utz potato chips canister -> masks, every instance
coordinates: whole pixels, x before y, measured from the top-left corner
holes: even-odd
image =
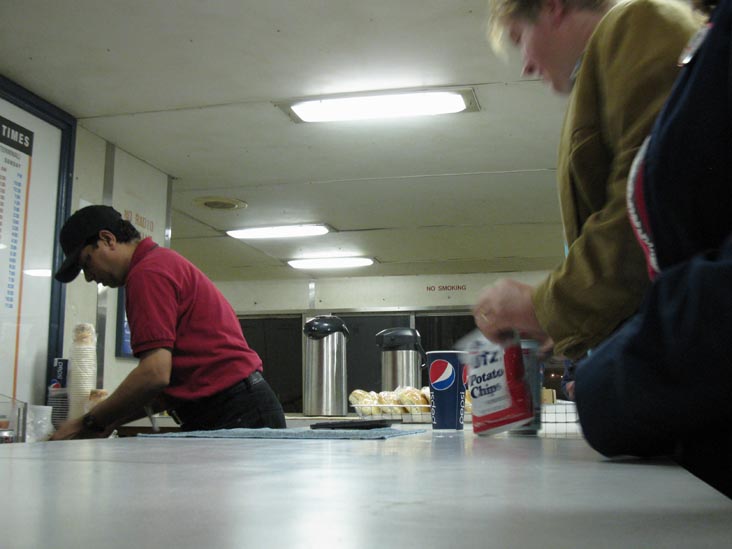
[[[466,360],[467,368],[467,390],[472,401],[472,420],[473,430],[476,434],[485,435],[493,434],[525,424],[533,419],[533,408],[530,390],[525,377],[521,344],[518,334],[500,345],[493,343],[483,336],[479,330],[475,330],[456,343],[456,348],[468,353]]]

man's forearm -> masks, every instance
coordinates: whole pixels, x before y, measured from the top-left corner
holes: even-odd
[[[170,351],[159,349],[144,356],[138,365],[122,382],[119,386],[108,398],[97,405],[93,410],[93,416],[99,424],[107,426],[117,426],[145,415],[144,407],[157,397],[164,388],[168,385],[170,377]]]

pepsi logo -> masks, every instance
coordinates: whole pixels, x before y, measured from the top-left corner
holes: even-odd
[[[455,381],[456,377],[455,369],[451,363],[442,359],[436,359],[430,365],[429,374],[430,384],[433,389],[440,391],[445,390],[451,387]]]

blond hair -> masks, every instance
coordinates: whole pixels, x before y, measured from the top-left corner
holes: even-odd
[[[487,27],[487,35],[490,42],[495,51],[500,52],[503,48],[503,40],[506,24],[511,20],[521,19],[532,23],[536,21],[546,0],[489,0]],[[615,0],[561,0],[564,6],[571,10],[585,10],[602,12],[606,10],[613,4]]]

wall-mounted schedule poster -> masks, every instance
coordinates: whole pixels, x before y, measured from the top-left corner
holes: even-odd
[[[20,335],[20,301],[22,293],[28,198],[30,185],[33,147],[33,132],[26,128],[6,118],[0,116],[0,274],[0,307],[3,317],[12,321],[4,324],[5,331],[0,336],[3,340],[10,338],[14,339],[11,345],[3,345],[7,351],[14,350],[12,356],[3,356],[5,360],[12,361],[13,387],[17,384],[18,339]],[[7,330],[13,326],[16,330]],[[7,374],[11,370],[6,368]]]
[[[20,285],[22,280],[23,257],[27,203],[30,180],[33,143],[33,132],[0,116],[0,248],[8,251],[0,255],[0,268],[5,275],[0,280],[0,290],[2,297],[2,307],[6,310],[17,310]]]

